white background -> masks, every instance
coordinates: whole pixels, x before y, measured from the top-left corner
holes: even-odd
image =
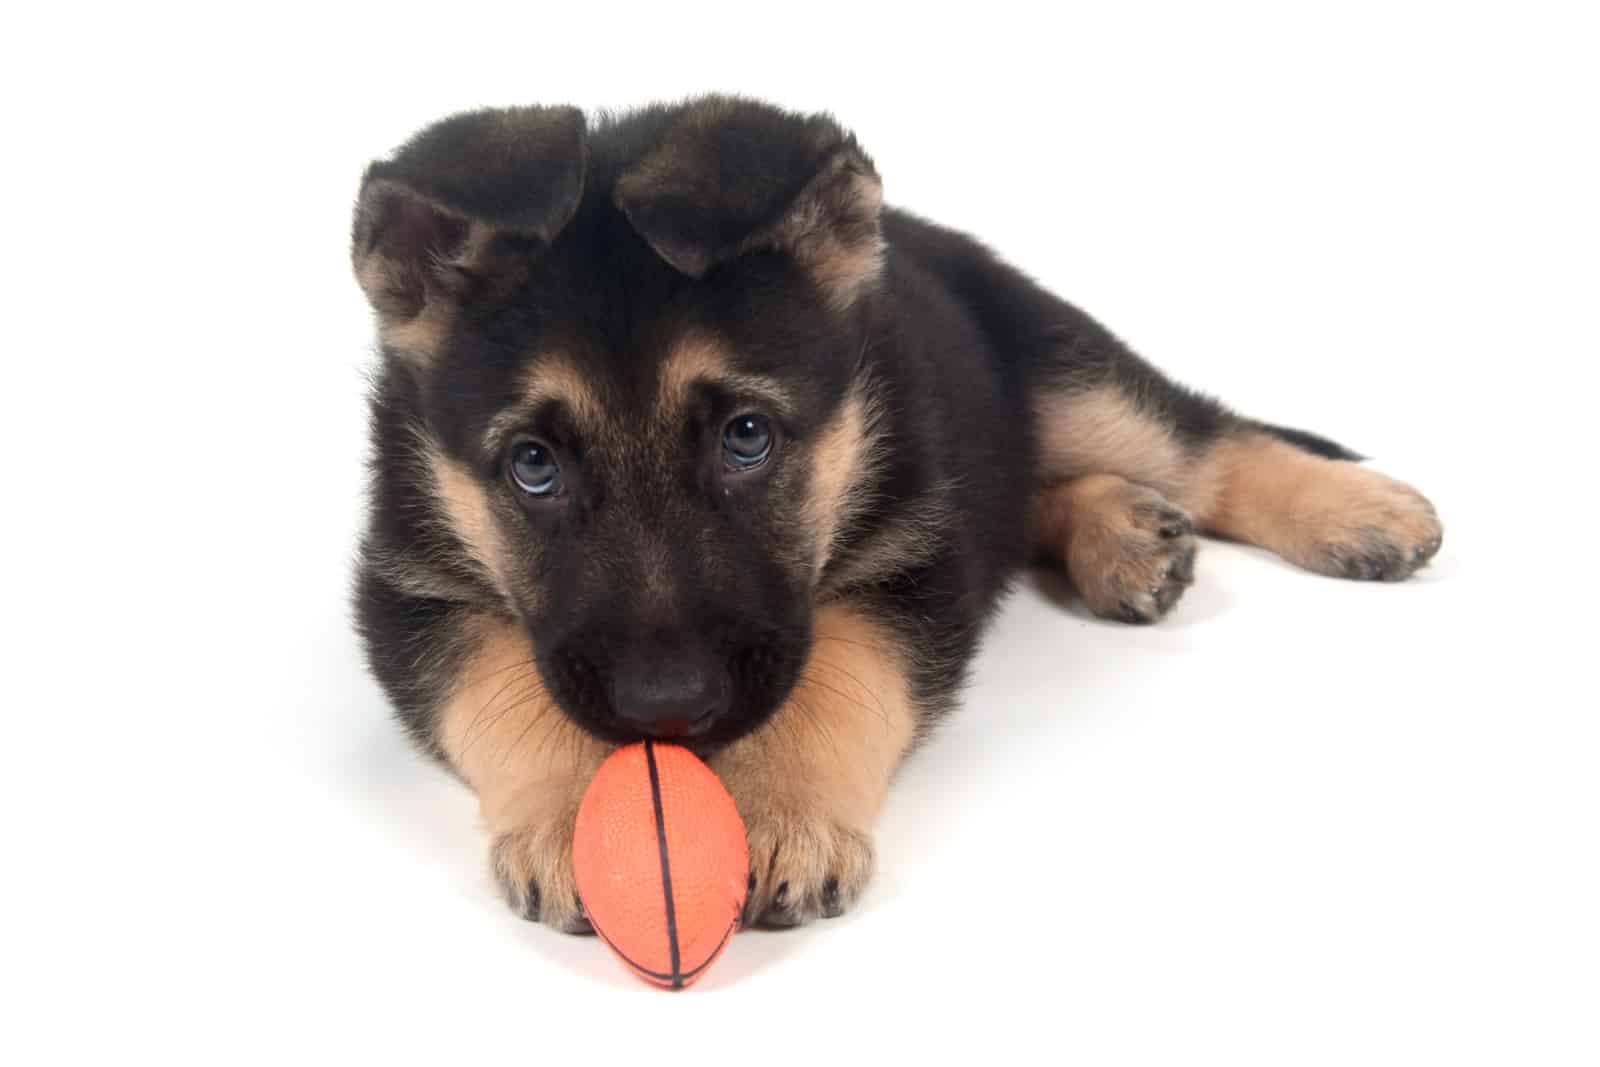
[[[832,1063],[964,1053],[995,1063],[1590,1063],[1600,1060],[1600,818],[1592,605],[1597,587],[1593,362],[1600,355],[1597,29],[1580,4],[1296,5],[917,10],[664,4],[556,19],[533,4],[470,14],[460,5],[236,9],[13,12],[5,36],[4,461],[4,907],[0,914],[0,1060],[19,1063],[157,1054],[180,1061],[645,1062]],[[347,216],[362,166],[423,123],[462,106],[539,101],[615,107],[714,87],[837,112],[877,158],[890,200],[978,233],[1173,372],[1256,414],[1341,438],[1431,494],[1448,524],[1443,554],[1418,581],[1391,587],[1316,579],[1249,548],[1207,545],[1196,585],[1169,621],[1145,630],[1098,622],[1024,584],[992,631],[963,709],[904,770],[879,827],[880,875],[856,913],[794,933],[743,933],[697,989],[675,997],[642,988],[598,944],[516,921],[491,891],[471,798],[403,745],[352,641],[344,593],[358,524],[370,321],[346,262]]]

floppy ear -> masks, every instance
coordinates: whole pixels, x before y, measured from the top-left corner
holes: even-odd
[[[503,236],[549,245],[572,217],[581,198],[586,164],[585,122],[581,111],[567,107],[476,110],[448,118],[418,133],[389,160],[372,163],[364,177],[355,214],[352,255],[358,279],[379,316],[385,340],[415,351],[437,341],[452,308],[474,279],[488,278],[496,268],[495,245]]]
[[[684,273],[697,278],[716,265],[752,251],[775,250],[788,255],[807,273],[834,307],[849,307],[881,274],[883,243],[880,230],[881,183],[871,162],[852,137],[828,117],[797,115],[751,101],[714,96],[690,105],[669,127],[659,142],[618,178],[613,199],[639,233],[662,258]]]

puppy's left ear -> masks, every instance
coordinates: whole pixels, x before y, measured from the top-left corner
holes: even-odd
[[[880,229],[881,183],[872,163],[852,137],[826,116],[801,116],[748,100],[712,96],[689,105],[678,115],[659,142],[618,178],[613,198],[635,228],[663,259],[685,274],[698,278],[716,265],[755,251],[776,251],[791,257],[835,308],[848,307],[876,282],[883,268],[883,242]]]

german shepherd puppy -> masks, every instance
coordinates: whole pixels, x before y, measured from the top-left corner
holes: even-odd
[[[748,829],[752,867],[746,922],[788,927],[849,909],[873,871],[872,822],[898,764],[953,702],[985,625],[1011,579],[1035,555],[1056,560],[1093,613],[1132,624],[1162,618],[1192,581],[1199,532],[1260,546],[1321,575],[1402,580],[1437,553],[1443,529],[1427,499],[1326,439],[1248,419],[1170,381],[1094,321],[966,237],[882,204],[871,158],[835,121],[721,96],[590,120],[572,107],[526,107],[458,114],[426,129],[364,175],[354,222],[354,270],[376,313],[382,356],[371,397],[371,509],[354,599],[371,666],[413,738],[475,789],[491,838],[491,870],[517,913],[567,931],[587,930],[570,866],[575,810],[595,768],[618,743],[668,738],[704,756],[734,796]]]

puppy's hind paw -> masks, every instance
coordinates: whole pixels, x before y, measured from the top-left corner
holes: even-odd
[[[1155,491],[1114,478],[1087,478],[1067,491],[1073,493],[1074,519],[1063,551],[1070,580],[1095,615],[1129,623],[1152,623],[1167,614],[1193,582],[1198,543],[1190,514]]]
[[[1337,476],[1307,495],[1310,501],[1301,521],[1298,558],[1293,560],[1320,574],[1350,579],[1388,582],[1405,580],[1432,560],[1442,545],[1443,527],[1432,504],[1414,488],[1370,469],[1351,465],[1336,465]]]

